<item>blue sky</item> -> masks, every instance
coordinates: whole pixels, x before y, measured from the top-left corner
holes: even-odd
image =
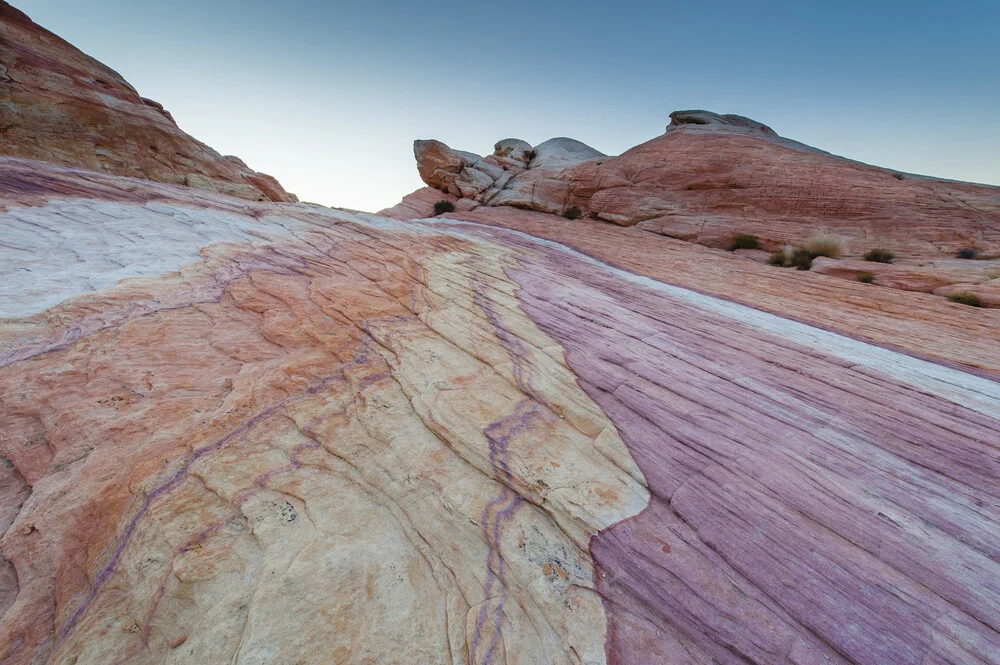
[[[276,0],[12,0],[16,7],[125,76],[143,95],[161,101],[187,131],[223,153],[240,155],[254,169],[270,173],[306,201],[371,210],[387,207],[420,185],[410,149],[413,138],[438,138],[455,147],[485,154],[501,138],[518,137],[535,144],[554,136],[572,136],[612,155],[662,133],[671,110],[698,108],[750,116],[787,136],[838,154],[895,169],[1000,185],[1000,1],[939,2],[882,0],[827,2],[669,1],[469,3],[431,0],[419,3]]]

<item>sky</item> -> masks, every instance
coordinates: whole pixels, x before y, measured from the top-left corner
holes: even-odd
[[[436,138],[456,148],[489,155],[500,138],[521,138],[535,145],[554,136],[570,136],[612,155],[663,133],[672,110],[697,108],[747,116],[771,126],[780,134],[843,156],[907,172],[1000,185],[1000,2],[994,0],[951,1],[841,0],[675,2],[671,0],[540,2],[260,0],[11,0],[36,21],[122,74],[141,94],[163,103],[184,130],[225,154],[237,154],[253,168],[270,174],[305,201],[372,211],[393,205],[420,185],[411,149],[414,138]]]

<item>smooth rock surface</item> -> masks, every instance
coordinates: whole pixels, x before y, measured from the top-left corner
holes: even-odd
[[[565,137],[559,137],[545,141],[534,148],[534,155],[529,167],[536,169],[562,169],[588,160],[605,157],[606,155],[577,140]]]
[[[8,517],[2,543],[5,574],[17,582],[4,596],[2,659],[11,663],[201,662],[318,662],[562,662],[571,652],[582,663],[605,663],[606,612],[594,585],[590,535],[644,509],[649,492],[610,420],[577,385],[558,348],[520,309],[508,271],[517,265],[510,251],[498,245],[392,221],[308,207],[241,207],[224,198],[104,177],[92,198],[58,195],[85,186],[82,173],[36,164],[34,173],[68,185],[43,204],[29,187],[5,189],[0,228],[17,230],[17,244],[37,257],[28,269],[8,265],[3,279],[15,286],[32,283],[33,294],[13,287],[0,296],[3,350],[0,390]],[[67,254],[50,234],[63,233],[95,254]],[[177,248],[152,263],[137,239],[152,246]],[[36,280],[48,271],[62,279]]]

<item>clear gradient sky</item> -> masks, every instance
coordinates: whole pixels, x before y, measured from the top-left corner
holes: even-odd
[[[367,210],[385,208],[420,185],[410,149],[414,138],[437,138],[457,148],[488,154],[498,139],[517,136],[535,144],[554,136],[571,136],[613,155],[662,133],[671,110],[698,108],[753,117],[789,137],[841,155],[899,170],[1000,185],[1000,0],[938,2],[885,0],[709,1],[523,2],[247,0],[11,0],[35,20],[121,73],[145,96],[161,101],[185,130],[225,154],[237,154],[253,168],[272,174],[304,200]]]

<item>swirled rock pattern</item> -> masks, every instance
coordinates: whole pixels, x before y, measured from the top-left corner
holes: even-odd
[[[553,216],[520,212],[523,229],[455,219],[401,221],[304,205],[271,205],[8,158],[3,163],[4,290],[0,292],[0,384],[3,516],[0,657],[10,663],[300,662],[559,663],[994,663],[998,662],[1000,390],[996,342],[978,329],[997,325],[995,312],[963,308],[925,294],[897,292],[922,334],[898,335],[893,350],[858,338],[845,280],[810,274],[827,308],[841,311],[821,328],[797,321],[679,286],[671,260],[726,266],[756,263],[662,237],[661,273],[636,263],[619,267],[532,232],[534,218],[554,236]],[[872,315],[874,330],[906,319],[891,311]]]
[[[486,159],[426,141],[416,151],[424,179],[434,183],[377,216],[294,203],[245,174],[214,171],[212,155],[182,180],[170,159],[155,168],[104,164],[136,126],[152,127],[124,83],[84,56],[0,3],[0,46],[18,65],[2,71],[22,93],[33,75],[70,86],[70,123],[53,122],[39,152],[0,159],[0,663],[15,665],[397,663],[495,665],[1000,664],[1000,312],[947,302],[929,270],[947,272],[988,301],[994,289],[993,262],[904,257],[865,285],[852,278],[865,262],[817,260],[817,271],[802,274],[671,237],[674,220],[641,212],[703,200],[705,239],[735,218],[708,192],[762,165],[760,177],[820,178],[820,190],[836,192],[846,169],[872,184],[833,206],[806,195],[793,221],[780,217],[792,194],[764,186],[742,219],[773,223],[777,239],[826,218],[856,229],[853,209],[919,211],[929,191],[927,211],[951,213],[914,232],[905,250],[993,242],[994,193],[987,188],[927,181],[904,196],[872,168],[834,160],[746,118],[695,111],[675,112],[666,136],[614,159],[567,138],[535,146],[505,138]],[[664,155],[712,161],[720,180],[666,194],[676,182],[704,182],[705,172],[679,177]],[[2,108],[16,111],[0,136],[36,131],[37,91]],[[106,152],[71,128],[90,112],[110,113]],[[455,203],[455,212],[426,220],[441,197]],[[94,106],[93,84],[115,90]],[[576,219],[574,206],[603,218]],[[913,291],[884,288],[894,279]]]
[[[247,206],[206,195],[194,200],[184,191],[105,179],[92,198],[55,197],[41,204],[31,186],[7,186],[4,236],[30,258],[9,266],[8,282],[36,285],[33,293],[11,287],[3,297],[3,364],[0,392],[9,525],[2,543],[7,576],[17,581],[5,596],[4,662],[318,662],[553,662],[573,653],[580,662],[604,662],[606,621],[587,545],[592,534],[642,510],[649,500],[644,480],[612,423],[576,383],[558,346],[521,311],[508,270],[517,264],[503,246],[385,220],[298,206],[292,209]],[[82,174],[48,166],[50,183],[71,182]],[[47,269],[63,279],[37,280]]]

